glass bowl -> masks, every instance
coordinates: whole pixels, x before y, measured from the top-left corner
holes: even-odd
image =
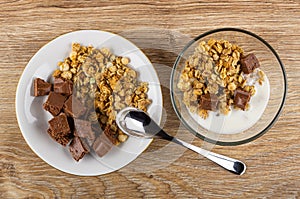
[[[187,44],[178,56],[173,67],[170,80],[170,94],[173,107],[177,115],[183,124],[196,136],[208,142],[220,145],[238,145],[250,142],[261,136],[269,130],[274,124],[278,118],[282,110],[285,101],[287,90],[287,80],[284,67],[278,55],[272,47],[264,40],[255,34],[245,30],[233,28],[223,28],[210,31],[200,35]],[[258,59],[260,64],[260,68],[265,74],[269,83],[268,90],[269,94],[269,98],[266,102],[266,108],[261,110],[261,116],[256,116],[257,118],[255,122],[249,126],[247,123],[243,123],[239,119],[230,122],[230,124],[225,124],[234,126],[241,125],[248,126],[248,128],[239,130],[233,133],[228,133],[221,130],[224,126],[224,120],[221,120],[217,113],[212,119],[212,125],[208,128],[200,124],[199,119],[193,116],[189,110],[183,102],[183,92],[180,91],[177,86],[182,71],[189,56],[192,55],[196,47],[200,41],[207,41],[212,38],[218,40],[224,39],[243,48],[245,54],[254,53]]]

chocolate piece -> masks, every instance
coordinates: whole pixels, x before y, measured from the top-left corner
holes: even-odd
[[[72,94],[73,90],[73,85],[72,81],[68,80],[64,80],[60,78],[55,78],[54,83],[54,92],[61,94],[66,95],[68,96]]]
[[[218,101],[218,97],[214,94],[210,94],[208,93],[206,94],[201,96],[200,101],[200,108],[206,110],[210,110],[215,111],[217,108]]]
[[[50,112],[53,116],[57,116],[60,112],[66,99],[66,97],[62,95],[52,92],[50,92],[50,93],[47,100],[43,105],[43,106],[45,110]]]
[[[71,95],[65,102],[63,106],[64,111],[68,116],[77,118],[81,116],[85,113],[86,109],[82,103],[75,97],[74,97]]]
[[[34,81],[34,96],[41,96],[48,95],[51,90],[52,86],[50,83],[46,82],[43,80],[39,78],[36,78]]]
[[[71,117],[67,117],[68,122],[70,129],[72,135],[74,135],[75,127],[74,123],[74,119]]]
[[[51,119],[48,123],[49,123],[49,127],[54,134],[63,136],[70,135],[71,133],[71,132],[68,121],[67,116],[63,113],[61,113],[61,114]]]
[[[105,154],[109,152],[113,145],[109,138],[107,137],[105,133],[101,133],[100,136],[98,136],[93,145],[93,148],[96,153],[99,157],[103,157]]]
[[[75,128],[74,135],[83,138],[87,138],[88,140],[93,142],[95,139],[95,134],[92,130],[91,123],[90,121],[87,121],[79,119],[74,118],[74,120]]]
[[[73,158],[77,161],[78,161],[84,157],[84,155],[88,153],[89,151],[88,147],[85,144],[79,137],[74,137],[72,141],[69,146],[69,150],[72,155]]]
[[[63,113],[61,113],[61,114],[53,118],[48,122],[49,124],[49,128],[47,131],[50,136],[57,142],[64,146],[66,146],[69,142],[71,140],[72,136],[67,118],[67,116]]]
[[[250,93],[242,90],[241,89],[237,89],[234,94],[234,105],[237,107],[242,108],[240,109],[245,110],[245,108],[250,99]]]
[[[104,128],[105,128],[105,125],[100,123],[92,123],[92,130],[95,134],[96,136],[101,133],[102,133]]]
[[[47,131],[48,133],[52,138],[53,139],[60,144],[64,146],[65,146],[69,143],[72,138],[72,136],[70,135],[62,136],[55,133],[49,128]]]
[[[259,61],[258,60],[256,56],[252,53],[246,56],[241,58],[241,67],[242,71],[246,74],[252,73],[256,67],[257,68],[260,67]]]
[[[120,143],[118,139],[118,133],[111,130],[111,126],[109,125],[107,125],[103,133],[107,136],[110,141],[115,145],[118,145]]]

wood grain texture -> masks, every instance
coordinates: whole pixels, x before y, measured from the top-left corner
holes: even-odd
[[[275,0],[271,1],[251,0],[218,0],[206,1],[178,0],[144,1],[140,0],[130,1],[113,0],[93,1],[58,1],[22,0],[8,1],[0,0],[0,52],[1,56],[0,69],[0,131],[1,135],[0,144],[0,198],[142,198],[255,198],[300,198],[300,136],[299,132],[300,116],[299,96],[300,62],[300,2],[296,0]],[[126,172],[131,165],[114,173],[95,177],[82,177],[66,174],[53,168],[41,160],[27,145],[20,132],[15,115],[15,94],[18,80],[23,70],[30,59],[42,46],[56,37],[67,32],[84,29],[94,29],[108,31],[122,34],[127,30],[145,28],[174,30],[193,37],[206,31],[220,27],[237,27],[247,29],[261,36],[275,48],[284,63],[287,72],[289,88],[285,108],[279,120],[269,132],[260,138],[248,144],[231,147],[216,146],[213,151],[244,160],[248,164],[248,169],[245,175],[238,177],[223,170],[212,163],[189,151],[185,151],[178,159],[170,164],[167,169],[159,169],[151,171],[137,172]],[[175,135],[180,124],[172,108],[168,88],[163,88],[164,105],[166,110],[167,119],[164,128],[169,132]],[[151,61],[171,66],[175,59],[172,55],[162,55],[148,49],[144,51]],[[167,143],[163,141],[155,140],[146,152],[164,147]],[[169,71],[162,70],[157,66],[161,82],[169,82]],[[192,143],[199,146],[203,144],[200,139],[194,139]],[[190,135],[186,130],[182,129],[180,136]],[[157,164],[161,164],[158,159],[154,159]]]

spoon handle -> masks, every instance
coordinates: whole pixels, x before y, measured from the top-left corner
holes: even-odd
[[[246,165],[242,162],[238,160],[222,155],[211,152],[193,145],[185,142],[179,139],[173,137],[169,135],[164,132],[159,132],[158,134],[160,138],[171,141],[175,143],[185,147],[205,157],[214,162],[225,169],[233,173],[238,175],[242,175],[245,171],[246,169]]]

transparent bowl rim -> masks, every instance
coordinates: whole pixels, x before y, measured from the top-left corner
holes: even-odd
[[[271,45],[259,36],[249,31],[243,29],[237,28],[227,27],[225,28],[220,28],[208,31],[196,37],[189,42],[178,55],[173,66],[170,79],[170,95],[173,108],[177,116],[189,131],[199,138],[207,142],[219,145],[226,146],[232,146],[244,144],[252,141],[258,138],[264,134],[275,124],[279,117],[283,109],[286,100],[287,90],[287,81],[286,72],[283,64],[279,56]],[[281,103],[279,108],[276,114],[272,120],[262,131],[251,137],[243,140],[231,142],[227,142],[215,140],[204,136],[197,132],[192,128],[189,125],[182,117],[180,112],[177,108],[175,103],[175,99],[173,89],[173,81],[176,69],[182,57],[188,48],[196,42],[202,38],[206,36],[215,33],[219,32],[239,32],[253,37],[257,39],[265,45],[273,54],[276,58],[281,68],[284,82],[284,91]]]

